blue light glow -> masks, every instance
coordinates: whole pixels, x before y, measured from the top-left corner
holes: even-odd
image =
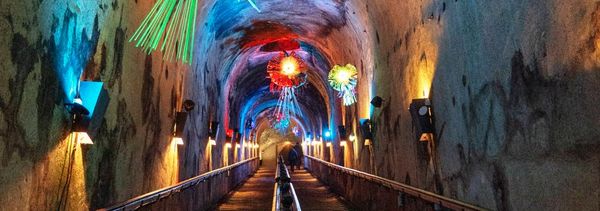
[[[325,130],[324,133],[324,137],[327,138],[331,137],[331,132],[329,130]]]
[[[94,32],[89,40],[84,33],[78,30],[81,26],[78,25],[77,17],[70,10],[66,10],[64,17],[62,26],[53,31],[54,45],[51,50],[54,56],[54,66],[61,84],[67,102],[71,103],[77,94],[78,90],[79,82],[83,70],[87,63],[91,53],[92,47],[96,42],[98,38],[98,33]]]
[[[98,99],[102,90],[103,83],[101,82],[95,82],[85,81],[80,83],[80,97],[82,101],[82,105],[90,112],[90,116],[94,114],[94,110],[96,106],[97,102]]]

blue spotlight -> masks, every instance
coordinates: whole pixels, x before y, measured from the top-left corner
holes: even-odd
[[[324,137],[327,138],[331,137],[331,132],[329,130],[325,130],[324,133]]]

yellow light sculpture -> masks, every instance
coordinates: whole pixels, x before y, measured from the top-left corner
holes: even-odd
[[[343,104],[348,106],[356,102],[354,87],[355,88],[357,84],[357,75],[358,73],[356,67],[351,64],[344,65],[346,66],[335,65],[330,71],[328,76],[328,80],[331,87],[335,90],[339,92],[339,97],[343,99]]]

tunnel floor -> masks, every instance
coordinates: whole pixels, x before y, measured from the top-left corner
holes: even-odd
[[[271,210],[272,206],[274,182],[274,177],[275,171],[267,168],[260,168],[258,171],[218,206],[215,210]],[[320,182],[304,169],[292,172],[291,177],[299,199],[301,206],[303,210],[351,210],[349,206],[344,203],[337,195],[329,191],[327,187]]]
[[[339,198],[339,196],[329,191],[327,187],[310,174],[307,170],[302,169],[300,170],[296,170],[292,173],[291,171],[292,182],[296,191],[302,210],[353,210]]]
[[[275,170],[267,169],[262,167],[240,187],[234,192],[222,203],[215,210],[271,210],[272,206],[274,183]]]

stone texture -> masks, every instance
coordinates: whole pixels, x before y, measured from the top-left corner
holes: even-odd
[[[160,53],[148,55],[127,41],[153,3],[146,1],[108,1],[27,0],[0,2],[0,182],[0,203],[4,209],[91,209],[106,206],[233,162],[243,156],[242,151],[232,152],[223,147],[226,129],[239,128],[248,119],[259,125],[265,122],[264,114],[276,96],[268,93],[261,69],[273,53],[261,52],[261,46],[281,38],[298,38],[302,45],[301,54],[311,68],[310,81],[299,100],[306,115],[297,121],[307,130],[319,135],[321,128],[333,128],[342,124],[352,126],[352,131],[361,136],[357,128],[359,119],[369,118],[374,122],[375,136],[372,147],[364,147],[361,137],[343,152],[335,138],[332,150],[319,146],[318,155],[328,160],[492,209],[503,210],[545,209],[599,210],[600,192],[598,188],[600,120],[598,87],[600,83],[600,4],[594,1],[555,0],[499,1],[432,0],[418,1],[354,0],[256,1],[263,12],[257,13],[244,1],[200,1],[194,62],[189,66],[162,62]],[[74,97],[74,83],[81,72],[85,79],[103,81],[109,92],[110,103],[93,146],[70,146],[68,114],[63,105]],[[359,68],[358,103],[342,109],[336,93],[327,86],[326,75],[332,64],[352,63]],[[408,107],[411,100],[428,96],[432,99],[436,130],[434,145],[415,141]],[[197,102],[185,132],[185,146],[173,147],[170,142],[174,115],[185,98]],[[220,121],[217,147],[207,146],[207,125],[209,121]],[[369,102],[376,95],[386,100],[381,108],[371,108]]]

